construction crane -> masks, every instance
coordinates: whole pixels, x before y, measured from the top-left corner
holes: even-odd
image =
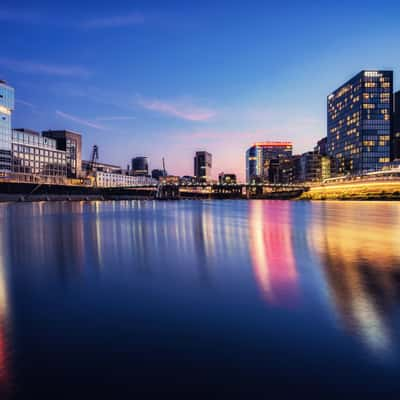
[[[96,161],[98,161],[99,157],[99,153],[98,146],[96,145],[94,145],[92,149],[92,152],[90,161],[88,165],[87,174],[88,177],[90,173],[95,171]]]

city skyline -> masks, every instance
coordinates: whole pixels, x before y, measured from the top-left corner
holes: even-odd
[[[213,154],[213,179],[222,171],[236,173],[239,180],[244,180],[244,152],[252,143],[267,140],[292,140],[295,154],[300,154],[313,148],[316,142],[326,135],[326,96],[362,69],[389,69],[395,72],[394,90],[398,89],[397,75],[400,56],[396,55],[396,33],[399,29],[393,10],[400,8],[395,3],[380,7],[379,16],[366,6],[358,12],[360,19],[356,22],[340,13],[342,4],[313,6],[310,16],[294,4],[289,11],[282,6],[268,7],[260,2],[244,10],[236,5],[230,5],[228,12],[224,2],[213,7],[207,2],[197,9],[184,6],[182,2],[171,2],[167,7],[160,2],[153,2],[151,7],[139,1],[134,7],[122,1],[111,8],[93,7],[94,3],[88,1],[76,13],[76,4],[64,5],[58,10],[48,2],[39,2],[35,8],[21,1],[18,8],[7,0],[0,14],[0,32],[10,39],[4,45],[0,59],[0,77],[16,88],[16,109],[13,115],[13,127],[39,130],[69,129],[83,133],[85,140],[82,156],[87,160],[93,143],[101,148],[101,161],[126,165],[134,155],[147,155],[151,161],[151,169],[161,167],[162,156],[166,158],[167,168],[172,174],[185,175],[191,174],[194,152],[203,149]],[[346,33],[329,34],[324,27],[332,25],[339,14],[348,29]],[[288,27],[302,31],[295,35],[287,35],[276,45],[276,36]],[[355,9],[360,2],[354,2],[347,10]],[[285,17],[283,26],[274,17]],[[360,27],[365,24],[370,26],[367,32]],[[346,62],[333,63],[338,57]],[[50,33],[53,41],[47,40]]]

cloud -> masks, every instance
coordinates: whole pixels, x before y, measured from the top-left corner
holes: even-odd
[[[71,77],[85,77],[89,76],[89,71],[83,67],[77,66],[58,65],[38,63],[36,62],[24,60],[16,60],[4,58],[0,58],[0,65],[10,70],[25,73],[46,75],[55,76],[62,77],[60,76]]]
[[[17,104],[20,104],[27,107],[32,109],[36,108],[34,104],[31,103],[20,99],[17,99],[15,100]]]
[[[83,119],[79,117],[68,114],[58,110],[56,110],[56,115],[68,120],[75,122],[82,125],[100,130],[107,130],[107,128],[101,125],[95,123],[91,121]]]
[[[105,117],[99,117],[95,119],[98,121],[119,121],[132,120],[136,120],[136,117],[132,116],[107,116]]]
[[[118,16],[112,16],[101,18],[95,18],[87,20],[82,23],[82,27],[88,29],[92,29],[115,28],[133,26],[140,25],[144,24],[145,18],[143,14],[139,13],[130,13],[130,14]]]
[[[139,98],[137,102],[140,106],[147,110],[154,111],[167,115],[190,121],[206,121],[211,119],[216,115],[215,111],[207,108],[195,106],[191,102],[186,100],[172,101],[163,101],[155,99],[145,99]]]

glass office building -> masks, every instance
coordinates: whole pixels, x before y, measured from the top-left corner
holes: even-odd
[[[194,174],[198,182],[210,182],[212,178],[211,176],[212,166],[212,155],[205,151],[199,151],[195,153],[194,164]]]
[[[12,171],[17,173],[30,174],[45,176],[67,177],[67,159],[65,151],[57,150],[57,145],[56,140],[42,136],[38,133],[30,130],[22,129],[16,129],[12,131]]]
[[[47,131],[42,132],[43,137],[54,139],[56,141],[57,149],[66,152],[67,172],[67,176],[70,178],[79,178],[81,174],[82,168],[82,138],[81,134],[74,132],[66,130],[51,130]]]
[[[5,81],[0,80],[0,173],[9,172],[11,169],[11,135],[12,137],[11,128],[11,116],[14,109],[14,89],[6,84]]]
[[[246,182],[249,183],[255,182],[266,183],[270,182],[270,169],[272,160],[276,161],[290,160],[292,156],[293,145],[292,142],[286,142],[272,141],[270,142],[258,142],[248,149],[246,153]]]
[[[379,169],[389,163],[391,154],[390,145],[392,128],[393,86],[393,71],[362,71],[328,96],[327,103],[327,124],[328,136],[327,151],[334,161],[338,174],[357,174],[367,171]]]

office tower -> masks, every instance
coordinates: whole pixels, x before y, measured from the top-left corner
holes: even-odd
[[[396,161],[400,160],[400,91],[397,91],[394,96],[394,104],[393,123],[392,140],[391,147],[392,145],[391,152],[391,156],[392,160],[396,160]]]
[[[194,164],[194,174],[196,177],[197,181],[202,182],[207,182],[211,181],[212,159],[212,155],[205,151],[199,151],[195,153]]]
[[[70,178],[77,178],[80,176],[82,168],[82,138],[81,134],[75,132],[64,130],[50,130],[42,132],[42,136],[50,138],[55,140],[57,145],[57,149],[61,150],[66,152],[67,172],[67,176]]]
[[[6,84],[6,82],[0,79],[0,172],[9,172],[11,169],[11,144],[12,140],[11,121],[11,115],[14,109],[14,89]]]
[[[362,71],[329,95],[327,99],[327,121],[328,137],[327,150],[336,165],[338,174],[358,174],[366,171],[379,169],[390,162],[390,142],[392,127],[392,113],[393,71]]]
[[[292,142],[282,142],[271,141],[267,142],[258,142],[248,149],[246,153],[246,183],[257,182],[269,183],[271,178],[270,168],[274,163],[276,168],[276,160],[290,160],[292,156],[292,152],[293,146]]]
[[[140,156],[132,159],[132,174],[135,176],[148,176],[149,174],[149,166],[148,157]]]

